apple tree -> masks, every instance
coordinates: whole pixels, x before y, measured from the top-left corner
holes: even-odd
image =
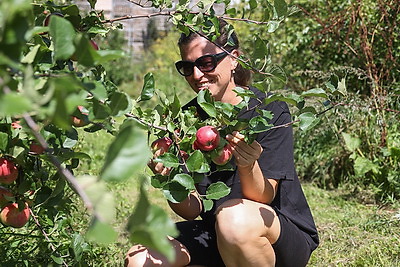
[[[236,115],[255,95],[241,88],[236,88],[236,92],[246,100],[236,106],[215,101],[208,91],[201,91],[196,99],[210,118],[202,122],[193,109],[183,110],[178,95],[167,96],[156,88],[154,77],[151,73],[145,75],[140,97],[133,99],[111,82],[102,64],[123,57],[124,51],[102,49],[94,38],[119,29],[113,21],[105,19],[102,13],[95,10],[96,0],[88,0],[92,9],[87,14],[74,4],[58,4],[54,1],[2,0],[0,7],[0,192],[2,245],[21,249],[4,251],[4,261],[9,264],[26,263],[32,253],[41,264],[73,265],[82,261],[90,243],[111,244],[120,234],[112,224],[115,216],[114,197],[107,189],[107,183],[124,181],[130,178],[143,179],[139,199],[126,227],[129,239],[149,246],[172,258],[173,250],[162,236],[176,235],[175,226],[162,209],[150,203],[146,192],[145,181],[150,181],[152,186],[161,190],[169,201],[180,202],[195,188],[195,183],[210,171],[212,161],[221,169],[230,169],[231,151],[223,137],[234,130],[241,130],[250,141],[257,133],[288,125],[272,126],[268,122],[272,114],[260,110],[258,116],[249,121],[236,120]],[[160,10],[157,14],[167,16],[179,32],[197,31],[210,40],[218,28],[218,17],[252,23],[273,33],[282,21],[295,10],[283,0],[267,1],[250,0],[239,9],[222,0],[200,1],[193,7],[187,2],[181,1],[173,6],[170,0],[151,1],[151,6]],[[267,95],[264,104],[277,100],[286,101],[295,108],[293,124],[305,130],[316,125],[321,114],[331,107],[330,99],[346,93],[344,79],[327,82],[325,88],[314,88],[300,94],[285,91]],[[241,64],[256,73],[255,85],[264,93],[283,88],[287,77],[282,68],[271,63],[267,42],[256,35],[252,39],[254,49],[247,58],[239,58]],[[73,175],[83,159],[90,159],[90,153],[75,151],[82,131],[89,133],[102,131],[113,137],[99,175]],[[91,220],[85,233],[78,233],[68,224],[78,200],[77,195]],[[213,200],[229,194],[229,188],[221,182],[215,182],[202,197],[206,209],[212,208]],[[166,174],[148,175],[147,165],[150,160],[163,163],[170,171]],[[24,247],[26,236],[43,236],[47,242],[47,247]],[[213,6],[218,3],[225,3],[225,15],[217,16]],[[263,7],[264,14],[256,21],[251,18],[252,10]],[[149,109],[142,104],[155,99],[157,104]],[[323,109],[309,102],[309,98],[317,98]],[[162,150],[154,159],[152,150]],[[136,19],[130,16],[120,19]]]

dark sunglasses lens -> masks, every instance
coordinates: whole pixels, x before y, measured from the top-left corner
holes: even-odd
[[[216,68],[216,63],[217,63],[215,59],[212,55],[206,56],[200,57],[200,58],[196,60],[195,64],[199,69],[200,71],[205,72],[209,72]]]
[[[193,70],[194,64],[190,62],[180,61],[176,63],[176,67],[179,73],[184,76],[190,76],[193,72]]]

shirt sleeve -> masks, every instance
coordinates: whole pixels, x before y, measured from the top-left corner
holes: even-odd
[[[258,160],[259,165],[265,178],[294,180],[295,175],[293,145],[293,131],[291,126],[277,128],[261,133],[257,136],[256,140],[260,143],[263,148],[263,152]],[[291,122],[291,116],[286,103],[282,102],[274,102],[266,107],[267,110],[271,110],[274,116],[270,123],[275,126],[287,124],[287,123]]]

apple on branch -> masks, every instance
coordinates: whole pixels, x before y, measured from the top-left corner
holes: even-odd
[[[200,128],[199,128],[196,133],[196,139],[193,144],[193,148],[195,149],[199,149],[203,151],[211,151],[218,147],[220,140],[220,136],[218,131],[215,127],[211,126],[204,126]]]
[[[30,151],[28,151],[32,154],[38,155],[43,154],[44,150],[45,150],[42,145],[41,145],[35,141],[33,141],[30,145]]]
[[[22,126],[20,125],[20,121],[16,121],[11,123],[11,127],[14,129],[22,129]]]
[[[25,207],[21,210],[19,209],[18,204],[19,203],[11,203],[7,205],[1,210],[0,217],[0,219],[3,224],[9,226],[16,228],[20,228],[22,227],[28,222],[30,215],[29,207],[27,203],[25,203]]]
[[[78,106],[77,109],[76,114],[72,116],[72,125],[76,127],[83,127],[89,124],[89,119],[87,110],[82,106]]]
[[[220,149],[217,149],[211,152],[211,160],[216,164],[221,166],[227,164],[231,159],[233,154],[232,153],[232,148],[230,144],[228,143]]]
[[[17,179],[18,175],[18,170],[14,162],[8,159],[3,157],[4,158],[0,158],[0,183],[6,184],[10,184],[14,182]]]
[[[162,137],[152,142],[151,147],[153,153],[154,153],[158,150],[160,150],[160,154],[162,154],[168,151],[173,142],[170,137]]]

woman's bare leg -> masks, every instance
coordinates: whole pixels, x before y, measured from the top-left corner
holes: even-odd
[[[217,211],[217,219],[216,228],[218,240],[218,248],[226,266],[230,267],[275,266],[275,254],[272,245],[278,239],[280,232],[280,222],[274,210],[268,205],[244,199],[232,199],[222,204]]]
[[[125,259],[125,267],[149,267],[153,266],[168,267],[183,267],[188,265],[190,261],[190,257],[189,253],[183,244],[173,238],[169,238],[175,250],[176,257],[174,262],[170,263],[165,256],[153,250],[149,249],[144,246],[140,245],[136,245],[132,247],[128,252]]]

